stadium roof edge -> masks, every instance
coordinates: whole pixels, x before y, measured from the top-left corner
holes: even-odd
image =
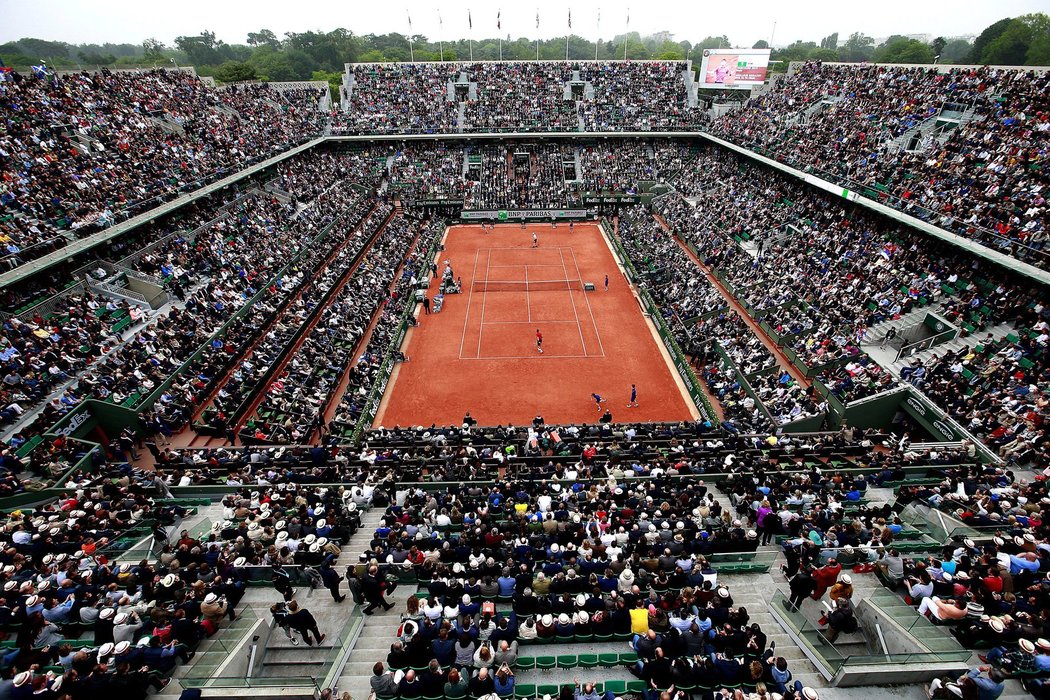
[[[1050,285],[1050,271],[1043,270],[1019,259],[996,251],[986,246],[870,199],[848,188],[833,183],[754,152],[747,148],[706,133],[700,132],[700,136],[712,142],[802,180],[818,188],[879,213],[901,223],[968,251],[977,256],[998,264],[1010,270],[1018,272],[1045,285]]]
[[[941,73],[946,73],[953,69],[986,69],[1020,71],[1034,71],[1043,72],[1050,71],[1050,66],[987,65],[977,64],[952,64],[948,63],[926,64],[902,63],[859,62],[834,62],[824,61],[821,65],[830,66],[851,66],[855,67],[872,66],[890,66],[904,68],[916,68],[936,70]],[[803,66],[811,61],[791,61],[788,66],[792,69],[797,66]]]
[[[6,287],[45,270],[117,237],[128,231],[178,209],[201,198],[211,194],[323,142],[323,137],[318,137],[290,149],[164,204],[82,239],[73,242],[65,247],[0,274],[0,288]]]
[[[329,142],[505,140],[510,139],[582,139],[663,138],[691,139],[702,138],[869,209],[1027,277],[1043,285],[1050,286],[1050,272],[1037,267],[875,201],[847,188],[802,171],[705,132],[665,131],[645,131],[641,132],[535,132],[420,134],[386,134],[331,136],[318,137],[165,204],[85,238],[57,251],[0,274],[0,288],[14,284],[190,203],[318,145]]]

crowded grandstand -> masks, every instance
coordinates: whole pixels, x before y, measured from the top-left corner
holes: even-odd
[[[716,102],[705,95],[705,60],[575,60],[346,63],[335,88],[325,81],[216,83],[188,67],[0,72],[0,235],[3,239],[0,506],[3,510],[0,699],[250,695],[391,700],[836,699],[849,686],[942,698],[1050,697],[1050,499],[1047,148],[1050,135],[1050,73],[1047,68],[798,61],[763,76],[742,98]],[[628,372],[591,387],[578,368],[600,360],[614,367],[651,366],[675,388],[673,402]],[[486,325],[522,324],[526,354],[490,354],[505,339]],[[539,313],[556,294],[571,305],[573,351],[551,327],[571,320]],[[612,335],[631,335],[626,313],[646,329],[638,357],[618,357]],[[506,248],[525,259],[521,281],[491,263]],[[562,406],[531,398],[537,379],[557,384]],[[441,392],[466,396],[474,410],[442,410]],[[508,393],[474,398],[487,373]],[[429,357],[447,347],[432,375],[412,371]],[[480,309],[476,353],[467,342],[474,310]],[[528,317],[493,318],[520,301]]]

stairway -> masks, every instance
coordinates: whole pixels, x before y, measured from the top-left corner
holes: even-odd
[[[900,370],[915,360],[923,362],[934,355],[942,355],[947,352],[954,351],[966,346],[972,348],[975,344],[984,343],[990,335],[992,340],[999,340],[1016,331],[1013,325],[1004,323],[992,327],[973,335],[953,339],[920,352],[895,360],[898,351],[893,348],[876,346],[868,347],[862,346],[872,358],[895,376],[899,376]]]
[[[385,661],[395,637],[400,620],[400,613],[404,610],[407,599],[416,592],[416,587],[400,585],[388,599],[396,606],[388,612],[379,607],[371,616],[366,617],[357,639],[337,682],[339,693],[350,692],[354,698],[368,698],[372,668],[376,661]],[[334,567],[341,572],[348,566],[358,562],[360,553],[366,550],[383,514],[383,508],[373,508],[363,514],[361,526],[349,542],[343,545],[341,554]],[[352,598],[348,598],[340,607],[353,606]]]

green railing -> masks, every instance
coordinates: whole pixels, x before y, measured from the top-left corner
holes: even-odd
[[[402,311],[397,330],[385,351],[380,371],[365,401],[365,407],[351,434],[350,442],[358,443],[365,430],[369,429],[377,414],[395,364],[395,354],[400,348],[408,331],[409,319],[413,314],[416,303],[413,289],[409,291],[405,298],[405,306]],[[444,227],[440,227],[426,243],[418,258],[424,265],[429,266],[435,248],[444,232]]]
[[[140,411],[151,407],[170,386],[181,376],[186,373],[207,349],[215,339],[222,338],[233,323],[246,314],[267,293],[270,286],[280,279],[306,255],[319,249],[336,224],[344,218],[346,212],[341,212],[312,239],[295,253],[286,264],[282,267],[264,284],[260,285],[258,291],[238,309],[213,333],[199,346],[197,350],[151,393],[140,398],[133,408]]]
[[[702,385],[677,342],[662,315],[659,307],[645,288],[637,288],[644,309],[649,316],[670,355],[675,368],[699,412],[704,420],[713,420],[716,414],[702,389]],[[640,279],[639,275],[630,258],[623,247],[622,243],[603,219],[601,229],[612,245],[616,255],[627,274],[629,281],[633,282]]]

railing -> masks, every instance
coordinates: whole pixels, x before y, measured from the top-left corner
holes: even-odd
[[[1015,248],[1023,250],[1025,255],[1015,255],[1018,259],[1025,260],[1031,259],[1033,264],[1044,269],[1050,268],[1050,252],[1030,246],[1015,240],[1004,237],[992,230],[962,221],[951,215],[938,211],[934,211],[920,205],[914,200],[907,200],[887,190],[881,191],[875,189],[875,183],[863,183],[846,176],[829,172],[808,164],[794,162],[765,144],[754,142],[731,141],[737,145],[765,156],[803,172],[816,175],[829,182],[852,189],[866,199],[882,202],[901,212],[905,213],[957,235],[983,245],[985,240],[992,239],[999,242],[997,247],[1003,249]],[[980,237],[963,233],[971,227],[980,232]]]
[[[83,282],[79,281],[78,282],[56,294],[45,299],[34,305],[25,311],[18,314],[15,317],[22,321],[27,321],[31,320],[33,316],[39,314],[42,318],[46,318],[54,312],[59,302],[72,295],[83,293],[85,289]]]
[[[164,245],[177,236],[181,236],[192,242],[199,233],[214,225],[224,218],[232,208],[237,206],[250,196],[254,195],[259,189],[252,187],[241,193],[232,201],[219,208],[211,219],[205,223],[188,232],[176,231],[161,238],[156,241],[117,261],[116,266],[126,268],[134,268],[143,257]]]
[[[351,442],[358,442],[365,430],[369,428],[377,413],[395,364],[395,353],[399,352],[402,343],[407,333],[410,317],[413,313],[417,302],[414,294],[407,294],[397,329],[384,352],[381,368],[365,401],[365,408],[358,419],[351,435]],[[444,233],[444,228],[440,228],[417,257],[421,265],[429,266],[434,251],[441,237]],[[426,275],[420,274],[417,279]]]
[[[898,351],[894,361],[898,361],[905,357],[924,351],[943,342],[947,342],[956,338],[960,332],[958,328],[950,328],[950,329],[936,335],[902,346]]]
[[[87,275],[85,282],[89,289],[106,295],[124,299],[147,308],[150,306],[148,301],[144,295],[126,288],[107,282],[93,279]]]

